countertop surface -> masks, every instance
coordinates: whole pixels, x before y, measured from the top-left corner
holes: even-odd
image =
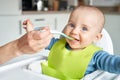
[[[31,14],[64,14],[72,12],[70,11],[24,11],[23,10],[22,15]]]
[[[24,11],[23,10],[22,15],[32,15],[35,14],[33,15],[40,14],[66,14],[72,12],[70,11]],[[103,11],[104,14],[115,14],[120,15],[120,11]]]
[[[22,15],[26,15],[29,14],[27,15],[40,14],[64,14],[72,12],[71,11],[71,10],[57,11],[34,11],[36,10],[32,11],[33,10],[29,11],[22,11]],[[98,8],[105,14],[120,14],[120,7],[96,7]]]

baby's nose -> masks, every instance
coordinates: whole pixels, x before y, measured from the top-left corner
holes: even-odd
[[[72,28],[72,33],[77,34],[81,31],[80,30],[79,28],[74,28],[73,30]]]

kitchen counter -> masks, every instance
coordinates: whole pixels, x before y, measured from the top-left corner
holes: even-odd
[[[22,15],[31,14],[59,14],[70,13],[72,11],[24,11],[23,10]]]
[[[35,14],[33,15],[40,14],[64,14],[72,12],[70,11],[24,11],[23,10],[22,15],[32,15]],[[103,13],[106,14],[111,14],[120,15],[120,12],[118,11],[105,11],[104,9]]]
[[[30,14],[59,14],[70,13],[72,11],[70,10],[66,10],[64,11],[23,11],[22,13],[23,15]],[[98,8],[102,11],[103,11],[104,14],[120,14],[120,7],[116,6],[114,7],[96,7]]]
[[[118,6],[114,7],[96,7],[98,8],[105,14],[120,14],[120,11]]]

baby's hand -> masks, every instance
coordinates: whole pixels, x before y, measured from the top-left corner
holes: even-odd
[[[29,32],[33,30],[34,30],[34,28],[32,22],[31,23],[30,19],[28,19],[24,21],[23,24],[23,25],[27,32]]]

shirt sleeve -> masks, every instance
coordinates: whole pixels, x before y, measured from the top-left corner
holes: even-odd
[[[95,67],[98,69],[106,71],[113,73],[120,74],[120,56],[116,55],[112,55],[107,52],[103,51],[100,51],[95,54],[93,60],[94,58],[95,63]]]
[[[56,42],[60,39],[57,38],[52,38],[50,44],[49,43],[48,47],[47,47],[44,49],[50,50],[54,44]]]

